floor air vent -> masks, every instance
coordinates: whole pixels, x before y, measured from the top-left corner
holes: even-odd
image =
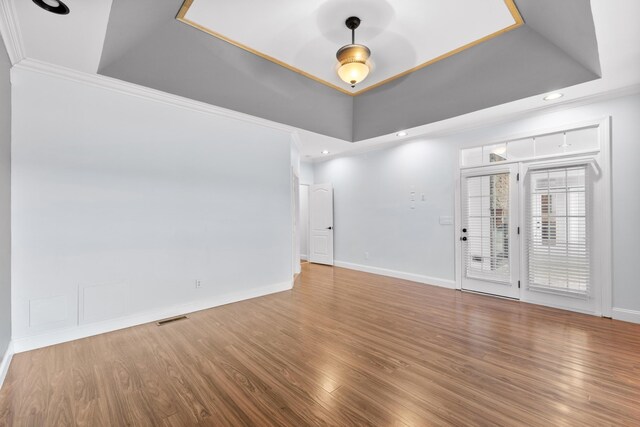
[[[188,319],[188,317],[184,315],[180,315],[182,316],[178,316],[165,319],[158,321],[155,323],[159,326],[162,326],[167,324],[170,323],[186,319]]]

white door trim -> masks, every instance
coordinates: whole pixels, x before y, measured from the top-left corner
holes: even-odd
[[[292,277],[294,277],[301,272],[300,255],[299,232],[300,211],[299,206],[300,206],[299,187],[299,177],[294,168],[292,166],[291,171],[291,187],[292,203],[291,202],[292,217]]]

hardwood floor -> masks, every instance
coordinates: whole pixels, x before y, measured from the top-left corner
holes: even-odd
[[[52,426],[75,425],[98,426],[152,425],[156,426],[223,425],[243,426],[369,425],[384,426],[477,425],[575,426],[640,425],[640,325],[631,324],[423,285],[337,268],[306,264],[293,290],[191,314],[188,319],[160,326],[150,324],[15,355],[0,397],[0,426]]]

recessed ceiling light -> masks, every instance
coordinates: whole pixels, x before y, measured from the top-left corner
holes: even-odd
[[[409,134],[405,131],[401,131],[396,134],[397,137],[403,137],[408,135]]]
[[[58,0],[32,0],[35,4],[44,9],[55,14],[64,15],[69,14],[70,10],[62,1]]]
[[[552,93],[547,95],[542,99],[546,101],[554,100],[558,99],[564,96],[562,93],[556,92],[557,93]]]
[[[330,153],[328,150],[323,150],[321,153],[321,154],[326,155]]]

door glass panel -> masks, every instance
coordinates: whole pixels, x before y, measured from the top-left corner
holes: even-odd
[[[587,297],[589,293],[590,273],[587,228],[587,207],[586,166],[535,171],[530,174],[528,205],[528,242],[529,288],[533,290],[543,290],[566,293]]]
[[[483,147],[483,163],[486,164],[505,161],[507,160],[507,147],[506,143],[501,143],[499,144],[489,145]]]
[[[509,172],[484,176],[466,178],[465,222],[467,230],[467,241],[464,246],[465,254],[465,276],[469,278],[505,283],[510,283],[509,242]]]

